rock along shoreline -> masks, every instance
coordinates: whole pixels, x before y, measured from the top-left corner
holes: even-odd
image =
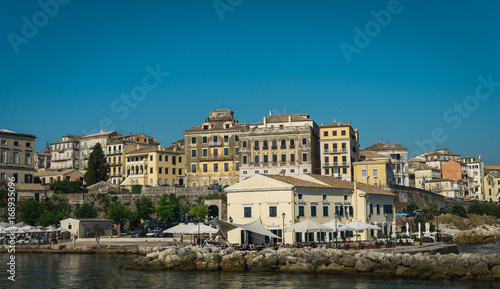
[[[275,250],[271,248],[260,251],[237,251],[233,248],[222,249],[218,247],[197,247],[193,246],[179,247],[175,246],[166,248],[158,248],[144,257],[137,258],[133,263],[119,265],[121,269],[132,270],[170,270],[193,271],[213,271],[268,272],[331,274],[333,275],[348,274],[354,275],[358,274],[383,276],[442,279],[450,279],[454,278],[484,280],[500,280],[500,254],[473,254],[467,253],[457,254],[453,253],[445,254],[429,252],[424,253],[420,252],[413,254],[394,251],[367,250],[361,251],[318,248],[282,248]]]

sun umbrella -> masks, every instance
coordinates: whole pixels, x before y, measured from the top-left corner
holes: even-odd
[[[45,228],[46,232],[57,232],[58,230],[58,228],[51,225]]]
[[[6,222],[0,222],[0,227],[4,227],[5,228],[11,226],[11,224]]]
[[[339,222],[335,222],[335,220],[333,220],[323,224],[324,225],[330,228],[335,232],[340,231],[344,231],[341,229],[344,225],[346,225]]]
[[[355,222],[348,223],[344,226],[342,227],[347,229],[345,230],[358,231],[362,231],[370,229],[375,230],[381,230],[381,228],[377,226],[365,223],[358,220],[353,221]]]
[[[323,231],[323,232],[332,230],[331,228],[322,224],[307,219],[303,221],[289,226],[285,228],[285,232],[314,232]]]
[[[205,234],[205,233],[209,234],[213,234],[218,232],[218,229],[213,228],[202,223],[199,223],[199,224],[194,226],[190,228],[184,233],[189,234],[199,234],[197,233]],[[199,227],[197,226],[199,225]]]

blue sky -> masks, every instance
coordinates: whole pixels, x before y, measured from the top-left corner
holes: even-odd
[[[243,0],[191,1],[78,1],[59,0],[23,1],[0,1],[0,88],[1,110],[0,128],[37,135],[36,149],[42,151],[46,142],[58,141],[65,134],[81,134],[112,128],[124,134],[142,132],[157,138],[164,146],[183,137],[182,131],[202,123],[212,109],[231,108],[240,122],[258,122],[271,110],[275,113],[308,113],[318,124],[349,120],[359,130],[362,149],[378,141],[397,143],[407,146],[411,155],[443,146],[464,156],[480,154],[487,164],[500,164],[499,144],[500,70],[499,4],[495,1],[382,1],[253,1]],[[123,102],[122,95],[137,96],[137,101]],[[341,47],[350,47],[347,54]],[[156,70],[156,78],[150,73]]]

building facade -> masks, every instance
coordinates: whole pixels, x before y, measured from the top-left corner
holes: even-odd
[[[489,202],[499,203],[500,201],[500,174],[489,174],[484,177],[483,181],[484,195],[484,200],[491,201]]]
[[[434,167],[423,166],[422,168],[414,170],[415,176],[415,187],[418,188],[425,189],[425,183],[431,180],[436,179],[441,179],[442,175],[441,174],[441,170]]]
[[[381,160],[377,160],[369,159],[358,162],[353,162],[354,181],[376,187],[377,188],[382,188],[392,184],[393,179],[392,174],[390,163],[389,159]]]
[[[335,122],[325,125],[321,125],[320,130],[320,141],[321,163],[321,174],[324,175],[336,177],[348,181],[352,181],[353,177],[353,163],[359,161],[359,134],[357,129],[353,129],[350,122],[346,123],[342,123],[334,121]]]
[[[403,147],[399,144],[391,144],[390,142],[384,143],[379,142],[375,144],[366,148],[364,151],[370,151],[375,152],[379,154],[387,156],[390,160],[390,164],[393,178],[392,183],[397,185],[404,186],[409,186],[410,182],[409,182],[408,159],[408,149],[405,147]]]
[[[125,154],[125,179],[120,185],[139,185],[155,187],[169,185],[167,186],[184,185],[186,176],[185,174],[184,151],[169,150],[160,146],[140,148],[140,145],[136,145],[136,149]]]
[[[476,158],[472,157],[469,156],[461,159],[461,161],[467,165],[468,192],[469,196],[476,199],[484,200],[485,196],[482,188],[482,184],[484,176],[484,163],[481,158],[482,157]]]
[[[240,158],[240,152],[241,144],[240,135],[248,130],[248,123],[239,123],[234,116],[234,112],[228,109],[211,110],[208,119],[203,124],[184,131],[185,139],[185,157],[187,180],[186,185],[194,187],[199,186],[210,186],[215,185],[228,186],[239,182]]]
[[[50,144],[51,161],[50,170],[80,169],[80,137],[75,135],[64,135],[60,141],[57,141]]]
[[[306,114],[294,114],[296,113],[273,115],[270,113],[268,117],[264,117],[262,122],[251,124],[249,130],[241,134],[240,139],[240,167],[239,176],[240,180],[244,179],[257,174],[276,174],[295,175],[303,173],[320,173],[319,133],[319,129],[316,123]]]
[[[35,152],[34,152],[36,136],[27,134],[13,132],[5,129],[0,129],[0,179],[9,179],[14,178],[16,183],[34,183],[34,174],[35,170],[34,166],[35,160]]]
[[[433,152],[428,153],[424,154],[425,159],[426,163],[427,166],[436,168],[441,169],[443,164],[451,160],[459,161],[460,159],[460,155],[453,152],[451,152],[446,148],[442,148],[444,149],[438,149]]]
[[[460,190],[458,186],[453,180],[447,179],[434,179],[426,181],[425,185],[425,189],[427,190],[443,196],[447,198],[459,198],[460,196]]]

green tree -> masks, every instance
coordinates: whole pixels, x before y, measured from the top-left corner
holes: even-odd
[[[414,211],[419,209],[419,206],[414,202],[410,202],[412,203],[409,203],[407,207],[407,211]]]
[[[80,181],[70,181],[66,179],[62,180],[57,180],[50,184],[49,188],[57,194],[63,194],[80,193],[81,191],[82,182]]]
[[[82,205],[78,204],[75,207],[74,214],[76,218],[96,218],[98,215],[98,211],[93,202],[91,203],[86,203]]]
[[[131,217],[131,212],[127,207],[120,203],[113,203],[108,207],[107,212],[107,217],[112,220],[114,224],[119,224],[121,225],[123,220]]]
[[[429,207],[429,213],[435,216],[439,214],[439,211],[436,205],[435,204],[431,204]]]
[[[172,193],[168,195],[163,195],[159,202],[157,209],[157,213],[159,218],[162,222],[171,222],[178,219],[181,214],[181,210],[180,199],[174,194]]]
[[[43,211],[42,204],[37,201],[34,199],[29,199],[25,201],[24,201],[17,206],[17,210],[18,209],[20,213],[20,217],[21,221],[30,225],[35,225],[39,219],[40,215]]]
[[[449,213],[462,217],[466,217],[466,212],[465,208],[457,204],[453,204],[450,209],[449,212]]]
[[[143,197],[134,201],[136,208],[136,209],[133,215],[133,219],[136,221],[144,220],[148,220],[151,218],[151,214],[155,212],[152,200],[147,197]]]
[[[97,143],[94,147],[89,157],[87,171],[84,176],[85,181],[87,186],[90,186],[94,184],[99,182],[108,180],[109,165],[106,161],[106,158],[103,151],[100,143]]]
[[[208,207],[202,204],[200,204],[190,208],[189,213],[190,216],[195,220],[198,222],[200,222],[204,220],[209,213]]]
[[[141,194],[142,192],[142,185],[132,185],[131,189],[131,193],[134,194]]]
[[[5,208],[3,207],[7,207],[8,191],[3,189],[1,189],[0,192],[0,207]]]

